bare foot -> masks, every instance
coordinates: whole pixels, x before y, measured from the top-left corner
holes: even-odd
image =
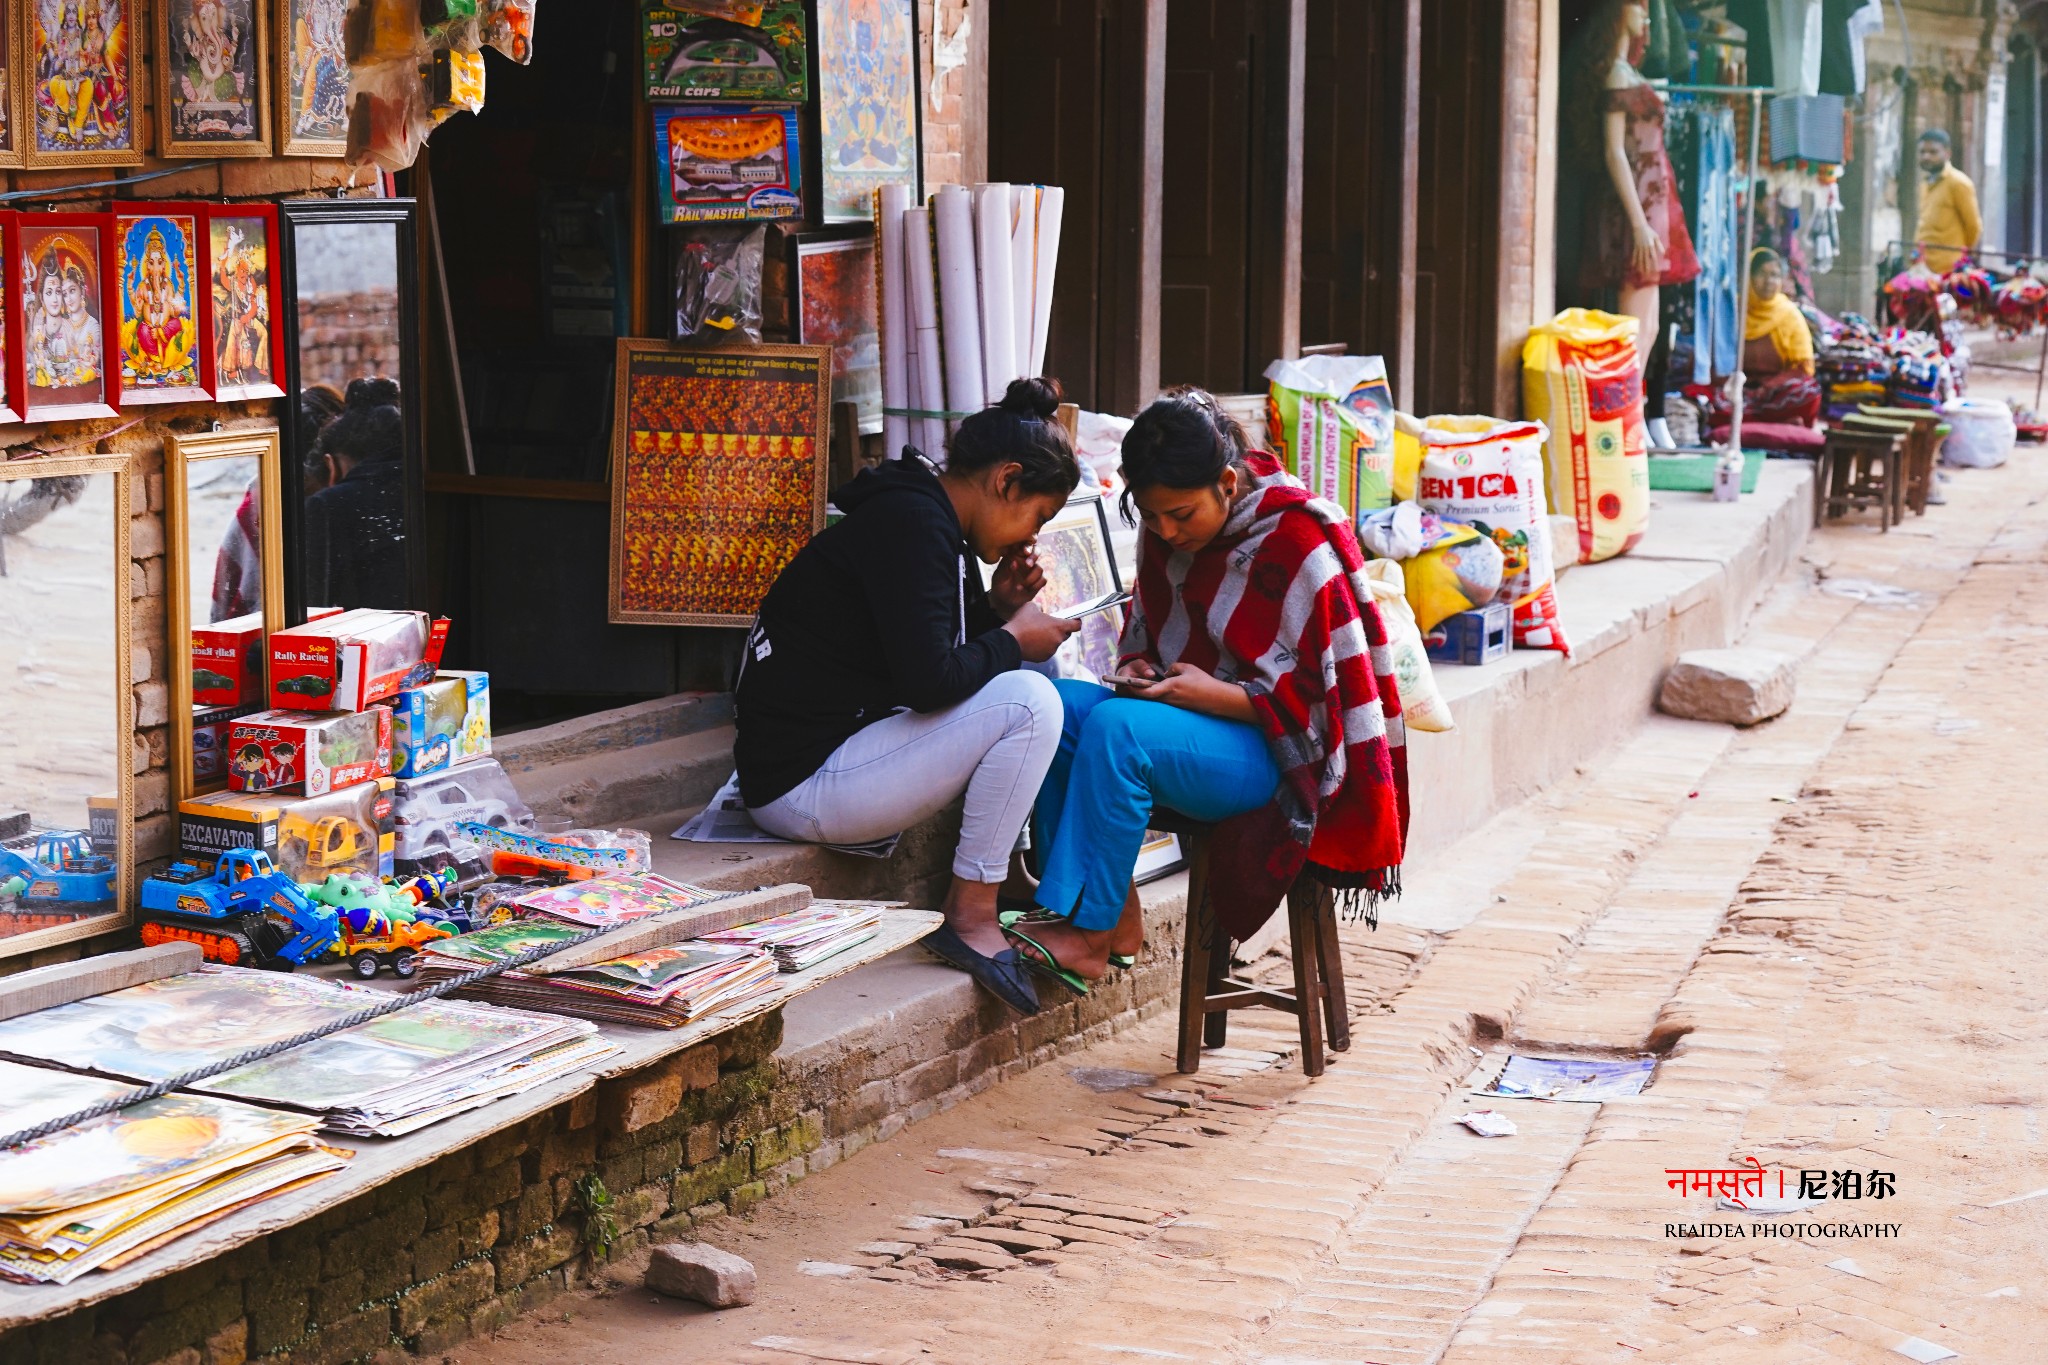
[[[1119,922],[1112,930],[1108,951],[1120,955],[1135,957],[1143,950],[1145,932],[1140,899],[1137,886],[1133,883],[1128,893]]]

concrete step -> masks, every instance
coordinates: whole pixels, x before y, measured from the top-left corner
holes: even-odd
[[[507,772],[515,776],[554,764],[599,753],[612,753],[730,725],[733,716],[730,693],[697,691],[682,693],[552,724],[494,737],[494,755]]]
[[[670,738],[653,738],[634,744],[574,751],[566,748],[541,751],[560,755],[544,761],[529,760],[518,770],[506,765],[515,787],[541,819],[565,818],[588,827],[645,826],[660,839],[675,827],[649,818],[681,808],[693,811],[705,805],[733,772],[733,729],[728,723]]]

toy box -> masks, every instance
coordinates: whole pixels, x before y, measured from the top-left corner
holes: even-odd
[[[394,773],[402,778],[418,778],[490,752],[488,674],[480,671],[443,672],[421,686],[403,691],[392,697]]]
[[[263,698],[263,620],[261,611],[190,629],[192,699],[195,705],[227,707],[260,705]]]
[[[751,25],[716,15],[689,12],[690,6],[650,7],[643,10],[642,42],[645,95],[650,101],[689,98],[753,99],[802,103],[808,99],[805,6],[798,0],[769,0],[755,7],[759,19]]]
[[[178,813],[180,857],[208,870],[226,850],[245,848],[265,852],[296,881],[316,884],[333,874],[347,871],[380,878],[394,873],[396,779],[385,776],[312,798],[220,792],[181,801]]]
[[[475,840],[457,829],[458,823],[469,822],[496,829],[523,830],[532,828],[534,817],[496,760],[484,757],[433,775],[398,781],[395,796],[396,859],[403,870],[437,870],[468,850]]]
[[[651,108],[662,221],[668,223],[768,220],[801,217],[801,156],[797,110],[783,105],[722,104],[658,105]]]
[[[431,620],[422,612],[355,609],[311,621],[270,635],[270,707],[277,710],[357,712],[432,677],[445,642],[447,620]]]
[[[230,788],[237,791],[282,792],[316,796],[391,773],[391,712],[383,706],[374,706],[365,711],[316,713],[278,710],[260,712],[234,721],[229,730],[227,760]]]
[[[1446,618],[1424,636],[1425,651],[1433,661],[1473,665],[1488,663],[1506,656],[1512,648],[1511,609],[1508,603],[1496,602],[1483,607],[1460,612]]]

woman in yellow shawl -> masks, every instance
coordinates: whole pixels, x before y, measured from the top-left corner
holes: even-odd
[[[1762,246],[1751,252],[1742,362],[1743,373],[1756,382],[1785,371],[1813,375],[1815,353],[1810,330],[1802,312],[1784,291],[1784,261],[1774,250]]]

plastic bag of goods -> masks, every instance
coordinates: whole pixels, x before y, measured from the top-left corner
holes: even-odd
[[[1635,346],[1637,319],[1574,307],[1531,331],[1523,350],[1525,407],[1531,416],[1544,422],[1550,432],[1545,461],[1552,507],[1576,521],[1576,562],[1594,563],[1625,553],[1639,542],[1647,527],[1650,498],[1641,373]]]
[[[1487,416],[1433,416],[1425,421],[1425,454],[1418,485],[1418,504],[1448,520],[1469,524],[1489,535],[1505,556],[1499,598],[1515,605],[1515,645],[1519,648],[1548,648],[1570,653],[1557,619],[1553,590],[1554,564],[1543,487],[1542,449],[1549,432],[1541,421],[1511,423]]]
[[[1264,373],[1269,382],[1267,418],[1269,444],[1282,463],[1313,495],[1333,501],[1355,519],[1360,513],[1388,506],[1393,499],[1394,408],[1382,358],[1320,355],[1273,362]]]
[[[1505,559],[1495,543],[1476,529],[1445,520],[1409,501],[1359,516],[1357,526],[1360,543],[1377,559],[1398,561],[1405,580],[1408,603],[1421,631],[1428,631],[1446,617],[1496,600]]]
[[[1426,732],[1445,732],[1454,728],[1454,720],[1435,683],[1417,622],[1405,595],[1406,587],[1402,566],[1388,559],[1368,560],[1364,568],[1385,625],[1403,718],[1408,728]]]
[[[2002,401],[1976,398],[1959,398],[1944,404],[1940,411],[1952,429],[1943,446],[1942,457],[1945,463],[1958,467],[1987,468],[2004,464],[2011,454],[2017,439],[2017,428],[2009,406]]]

